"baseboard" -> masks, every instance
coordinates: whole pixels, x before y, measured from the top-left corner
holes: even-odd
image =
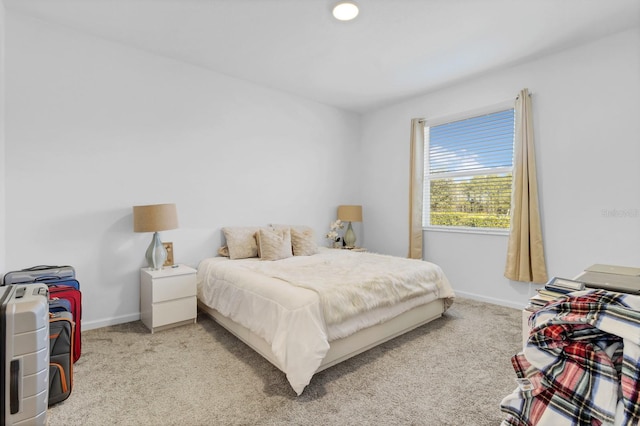
[[[102,320],[82,322],[82,330],[85,331],[104,327],[114,325],[131,322],[135,321],[140,320],[140,314],[138,313],[112,318],[104,319]]]
[[[519,303],[512,301],[501,299],[494,298],[466,292],[457,290],[455,290],[456,295],[465,298],[485,302],[493,304],[512,308],[522,310],[527,303]]]

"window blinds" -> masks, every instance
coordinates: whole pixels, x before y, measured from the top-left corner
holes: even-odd
[[[493,228],[508,228],[511,196],[514,129],[514,109],[501,111],[426,128],[426,134],[429,149],[425,151],[425,205],[423,211],[423,225]]]
[[[429,131],[429,173],[432,174],[486,170],[505,167],[512,167],[513,159],[514,109],[508,110],[431,127]]]

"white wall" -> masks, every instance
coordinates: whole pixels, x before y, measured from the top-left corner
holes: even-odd
[[[640,140],[640,29],[636,28],[592,43],[507,69],[490,73],[436,92],[366,114],[363,118],[363,144],[364,184],[361,195],[367,214],[367,247],[374,250],[404,256],[407,252],[408,179],[410,119],[415,116],[430,118],[467,111],[515,98],[519,90],[526,87],[533,93],[534,127],[547,265],[550,276],[572,277],[591,264],[599,262],[640,267]],[[507,280],[503,276],[507,240],[504,236],[433,232],[425,233],[425,258],[441,265],[459,294],[517,307],[525,304],[536,286]]]
[[[5,11],[4,2],[0,0],[0,271],[4,270],[6,257],[5,216],[5,126],[5,29]]]
[[[144,254],[152,235],[132,232],[132,205],[172,202],[177,203],[180,229],[162,232],[162,240],[174,242],[175,261],[195,266],[203,258],[214,255],[221,242],[220,227],[232,225],[264,225],[271,222],[307,224],[315,228],[320,244],[339,204],[359,202],[356,185],[346,185],[360,174],[347,159],[357,154],[360,116],[161,57],[8,12],[6,16],[6,222],[6,271],[38,264],[70,264],[76,267],[83,293],[83,327],[87,329],[139,318],[139,268],[145,265]]]

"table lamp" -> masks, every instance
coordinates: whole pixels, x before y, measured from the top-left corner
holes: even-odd
[[[344,222],[348,222],[348,226],[343,238],[344,238],[344,242],[347,247],[351,248],[355,247],[356,237],[355,232],[353,231],[351,222],[362,222],[362,206],[358,205],[340,205],[338,209],[337,215],[340,220]]]
[[[176,204],[158,204],[154,205],[133,206],[134,228],[134,232],[154,232],[153,238],[146,252],[146,258],[150,269],[157,270],[162,269],[164,263],[167,257],[167,252],[160,239],[159,235],[159,231],[175,229],[178,227]]]

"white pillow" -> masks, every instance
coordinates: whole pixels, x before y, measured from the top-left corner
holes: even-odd
[[[261,228],[257,227],[226,227],[221,229],[225,237],[230,259],[240,259],[257,257],[258,253],[257,244],[255,236],[256,232]]]
[[[278,260],[288,258],[292,256],[291,236],[289,229],[281,230],[273,230],[259,229],[256,234],[256,238],[261,260]]]
[[[293,251],[294,256],[306,256],[313,255],[318,253],[318,248],[315,239],[313,230],[311,228],[304,230],[300,230],[297,228],[291,227],[291,239]]]
[[[303,225],[285,225],[271,224],[270,226],[274,229],[278,230],[285,229],[290,229],[293,255],[296,256],[306,256],[318,253],[318,248],[315,239],[314,231],[311,227]]]

